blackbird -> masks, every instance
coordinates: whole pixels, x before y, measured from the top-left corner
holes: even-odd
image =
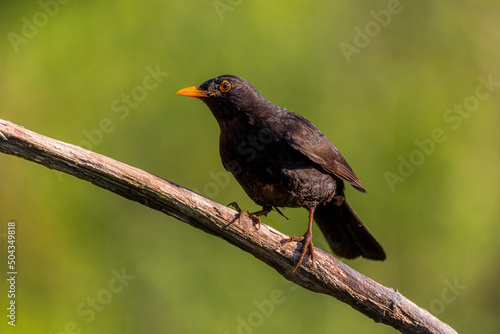
[[[291,237],[284,242],[302,242],[303,246],[294,270],[298,268],[309,249],[309,256],[314,266],[314,249],[312,241],[312,225],[313,217],[324,234],[333,252],[340,257],[351,259],[361,256],[372,260],[384,260],[386,256],[384,251],[345,199],[344,190],[344,180],[360,191],[366,192],[360,181],[338,150],[311,122],[299,115],[273,104],[263,97],[250,83],[239,77],[231,75],[224,75],[209,80],[198,86],[189,87],[179,90],[176,94],[200,98],[210,109],[217,121],[220,128],[219,150],[222,162],[226,170],[231,172],[250,198],[257,204],[262,206],[262,210],[250,214],[246,211],[241,211],[236,203],[232,203],[241,214],[246,214],[260,224],[258,216],[265,215],[274,209],[281,213],[279,207],[303,207],[309,210],[309,222],[307,232],[301,237]]]

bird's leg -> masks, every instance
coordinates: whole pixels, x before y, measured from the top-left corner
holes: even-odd
[[[314,247],[312,241],[312,224],[315,208],[314,206],[309,209],[309,223],[307,232],[301,237],[296,236],[292,236],[283,243],[293,242],[291,241],[298,242],[302,242],[303,246],[300,255],[299,259],[296,265],[293,270],[294,273],[303,261],[308,248],[312,265],[314,268]]]
[[[260,225],[261,221],[259,217],[260,216],[264,215],[265,216],[272,210],[272,206],[263,206],[262,210],[251,213],[250,213],[246,210],[242,210],[236,202],[231,202],[233,203],[228,204],[228,207],[232,205],[239,214],[238,221],[241,222],[241,216],[247,216],[252,219],[254,223],[259,227],[256,228],[260,229]]]

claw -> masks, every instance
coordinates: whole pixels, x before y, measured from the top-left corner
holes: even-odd
[[[236,202],[232,202],[228,204],[228,207],[233,206],[238,213],[239,213],[238,218],[238,222],[241,223],[241,217],[244,216],[250,217],[256,226],[257,224],[257,229],[260,229],[261,221],[259,217],[261,215],[267,215],[267,213],[272,210],[268,208],[262,208],[264,209],[253,213],[250,213],[246,210],[242,210]]]
[[[311,262],[311,266],[314,267],[314,247],[312,241],[312,233],[308,230],[305,235],[301,237],[297,236],[292,236],[286,240],[285,239],[284,243],[295,242],[301,242],[303,245],[302,250],[301,248],[300,256],[293,270],[294,273],[303,262],[303,261],[308,250],[309,250],[309,255]]]

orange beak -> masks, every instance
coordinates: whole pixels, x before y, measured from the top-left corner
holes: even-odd
[[[202,90],[197,86],[192,86],[180,90],[175,94],[180,95],[191,97],[208,97],[210,96],[208,91]]]

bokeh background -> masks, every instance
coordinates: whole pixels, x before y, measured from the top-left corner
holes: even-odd
[[[218,155],[218,127],[209,110],[199,101],[175,95],[177,90],[225,73],[245,77],[271,101],[309,118],[338,147],[369,191],[365,195],[348,188],[348,199],[384,247],[389,257],[383,264],[360,259],[346,263],[384,285],[391,286],[462,333],[498,333],[500,326],[500,224],[499,155],[500,93],[500,4],[496,1],[272,1],[217,0],[213,1],[67,1],[44,0],[0,3],[0,117],[50,137],[93,150],[195,190],[223,204],[236,200],[245,209],[258,209],[223,168]],[[7,280],[0,280],[1,333],[291,333],[395,333],[394,329],[375,322],[335,299],[298,288],[283,280],[275,271],[239,249],[176,220],[80,180],[18,158],[0,154],[0,271],[6,274],[6,224],[13,219],[17,224],[17,327],[7,326]],[[306,231],[307,211],[287,208],[288,222],[274,212],[264,222],[288,234],[300,235]],[[325,245],[317,228],[315,245]],[[156,82],[148,74],[157,71]],[[437,130],[439,139],[430,141]]]

